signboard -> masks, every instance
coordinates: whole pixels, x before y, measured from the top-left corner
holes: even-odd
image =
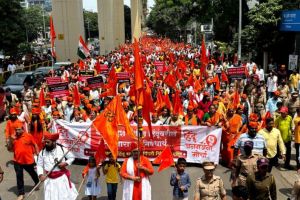
[[[158,72],[163,73],[164,71],[164,67],[165,63],[162,61],[155,61],[154,64]]]
[[[295,31],[300,31],[300,10],[285,10],[287,11],[282,11],[281,18],[280,30],[283,31],[292,31],[297,32]]]
[[[60,83],[52,84],[48,85],[48,87],[49,93],[51,98],[64,97],[69,95],[69,91],[68,84],[67,82],[62,82]]]
[[[205,160],[209,160],[217,164],[219,161],[220,146],[222,130],[221,128],[208,127],[202,126],[152,126],[153,132],[153,138],[150,138],[148,127],[143,127],[143,135],[144,155],[152,160],[159,155],[166,145],[172,146],[174,158],[184,157],[190,163],[201,163]],[[67,148],[71,146],[76,140],[82,136],[81,140],[72,150],[72,151],[76,158],[87,159],[92,153],[96,151],[100,141],[101,135],[92,125],[89,130],[90,122],[80,123],[70,123],[64,120],[57,120],[53,131],[59,132],[60,136],[58,142]],[[135,141],[126,134],[124,130],[119,130],[118,153],[118,160],[123,160],[125,158],[130,156],[131,144]],[[133,126],[134,131],[136,132],[136,126]]]
[[[116,73],[116,77],[118,81],[118,83],[130,82],[130,73],[126,72],[118,72],[120,73]]]
[[[90,70],[81,70],[83,71],[79,71],[79,81],[86,81],[86,79],[94,76],[94,71]]]
[[[88,87],[92,89],[96,89],[102,87],[104,85],[102,76],[96,76],[98,77],[94,77],[86,79],[88,84]]]
[[[107,65],[102,64],[101,66],[100,64],[100,73],[105,75],[109,74],[109,69]]]
[[[46,77],[46,82],[49,86],[49,84],[53,84],[62,82],[61,77]]]
[[[291,71],[296,70],[297,70],[298,66],[298,55],[289,55],[289,70],[293,70]]]
[[[245,67],[229,67],[231,68],[227,68],[227,74],[229,78],[245,78],[246,76],[245,71]]]

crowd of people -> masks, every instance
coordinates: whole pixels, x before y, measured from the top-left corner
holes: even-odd
[[[299,154],[300,134],[300,75],[296,70],[289,74],[285,64],[267,73],[252,61],[238,62],[228,59],[222,54],[215,56],[191,46],[180,43],[174,43],[167,39],[143,38],[139,43],[140,62],[144,72],[145,82],[151,89],[151,94],[154,110],[151,114],[151,124],[164,126],[199,125],[222,128],[222,134],[220,163],[232,170],[233,195],[235,199],[276,199],[276,183],[271,172],[273,167],[279,166],[278,158],[284,160],[283,167],[289,170],[300,170]],[[36,184],[40,180],[45,181],[45,199],[63,199],[63,195],[69,195],[64,199],[75,199],[78,194],[70,180],[67,166],[73,162],[72,156],[60,163],[46,180],[44,175],[64,153],[64,148],[55,143],[57,136],[53,124],[56,119],[63,119],[69,122],[91,122],[102,112],[115,95],[121,95],[123,107],[131,124],[136,125],[138,121],[134,84],[134,71],[135,59],[133,45],[126,44],[107,55],[82,60],[70,66],[62,66],[58,72],[50,71],[48,77],[60,76],[62,81],[69,83],[70,96],[51,98],[45,79],[39,80],[32,89],[25,83],[20,96],[14,95],[8,87],[1,97],[1,105],[7,113],[8,117],[5,130],[6,145],[9,150],[14,152],[14,159],[19,199],[24,199],[23,168],[29,173]],[[120,173],[125,180],[124,185],[132,190],[123,190],[123,199],[151,199],[146,193],[138,194],[134,192],[151,186],[147,177],[153,174],[153,167],[146,157],[142,157],[144,165],[135,163],[135,154],[133,150],[133,159],[126,160],[122,167],[112,160],[112,169],[108,166],[103,167],[103,173],[112,175],[107,181],[109,199],[115,199],[116,187],[116,174]],[[203,163],[204,176],[197,180],[194,196],[195,200],[210,199],[226,199],[226,193],[221,178],[213,174],[216,165],[208,161]],[[173,196],[176,200],[182,199],[186,200],[191,182],[189,175],[184,172],[186,161],[179,158],[176,164],[177,171],[171,175],[170,185],[174,187]],[[103,86],[98,88],[90,88],[86,81],[80,78],[80,70],[93,70],[94,76],[105,75]],[[227,72],[229,68],[244,67],[243,78],[232,79]],[[116,74],[120,72],[128,72],[130,78],[124,83],[118,82]],[[297,166],[290,166],[292,143],[295,143]],[[100,171],[91,157],[91,177],[99,177]],[[55,195],[55,187],[63,182],[66,190]],[[74,94],[75,86],[79,90],[80,102],[75,102],[76,98]],[[90,196],[99,195],[99,192],[86,190],[86,194]],[[95,182],[92,190],[100,190]],[[295,184],[294,192],[299,190],[299,184]],[[104,72],[102,66],[107,66],[109,70]],[[34,163],[37,163],[37,174],[34,170]],[[138,168],[139,175],[133,175]],[[299,198],[298,191],[293,193]],[[2,173],[0,169],[0,182]]]

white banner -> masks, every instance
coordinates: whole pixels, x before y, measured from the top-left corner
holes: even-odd
[[[205,160],[211,161],[217,164],[219,161],[220,146],[222,130],[221,128],[215,129],[217,128],[202,126],[153,126],[153,138],[151,138],[147,127],[144,127],[143,137],[144,149],[144,155],[148,157],[152,160],[159,155],[166,145],[170,145],[175,159],[182,157],[186,158],[187,162],[192,163],[201,163]],[[62,120],[57,120],[54,129],[61,134],[58,142],[67,148],[70,148],[72,144],[88,130],[87,132],[75,146],[72,150],[76,158],[86,159],[95,152],[100,142],[100,133],[89,123],[72,123]],[[129,156],[130,156],[130,143],[135,141],[121,131],[119,133],[119,161]]]

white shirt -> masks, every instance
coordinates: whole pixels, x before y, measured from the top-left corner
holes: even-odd
[[[69,122],[71,121],[71,115],[73,114],[74,108],[73,106],[70,107],[68,106],[67,105],[64,111],[65,120]]]
[[[8,71],[12,72],[13,74],[15,72],[16,68],[17,67],[13,64],[9,64],[8,67]]]
[[[90,90],[90,100],[98,100],[99,98],[99,94],[98,90]]]
[[[268,77],[267,82],[268,92],[273,92],[277,91],[277,78],[278,80],[277,76],[271,76],[273,77]]]
[[[44,171],[50,171],[55,164],[55,159],[60,160],[68,150],[66,148],[56,145],[56,148],[49,152],[44,149],[39,153],[37,163],[37,174],[40,175],[45,174]],[[71,165],[75,159],[74,155],[70,152],[68,152],[62,160],[62,162],[66,162],[69,165]],[[57,167],[55,167],[53,171],[59,171],[61,170]],[[65,159],[66,157],[67,159],[67,160]]]

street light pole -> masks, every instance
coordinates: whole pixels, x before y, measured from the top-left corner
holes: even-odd
[[[242,0],[239,0],[239,21],[238,36],[238,59],[240,62],[241,58],[241,40],[242,24]]]

